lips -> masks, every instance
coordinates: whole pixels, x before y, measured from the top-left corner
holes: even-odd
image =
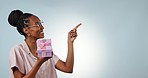
[[[44,36],[44,33],[42,29],[40,32],[41,37],[42,36]]]
[[[40,30],[40,32],[43,32],[43,30]]]
[[[40,33],[44,33],[43,30],[40,30]]]
[[[42,32],[41,30],[40,34],[44,34],[43,30]]]
[[[44,34],[44,32],[39,32],[42,34]]]

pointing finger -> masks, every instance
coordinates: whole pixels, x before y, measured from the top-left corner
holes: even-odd
[[[81,23],[79,24],[74,28],[71,30],[75,30],[81,25],[83,25]]]

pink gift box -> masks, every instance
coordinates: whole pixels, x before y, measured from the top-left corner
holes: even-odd
[[[38,39],[37,42],[37,49],[38,57],[52,57],[52,51],[53,53],[51,43],[51,39]]]

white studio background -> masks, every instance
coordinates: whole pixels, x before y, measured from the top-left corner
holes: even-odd
[[[147,36],[148,30],[148,0],[47,0],[22,0],[24,1],[18,0],[0,0],[0,44],[1,42],[0,49],[0,76],[4,78],[9,78],[8,65],[8,57],[10,48],[23,41],[24,37],[19,34],[16,29],[8,24],[7,19],[10,12],[15,9],[19,9],[24,12],[28,12],[37,15],[40,19],[44,21],[44,26],[45,38],[51,38],[54,52],[60,59],[65,60],[67,53],[67,33],[74,27],[81,22],[82,24],[78,29],[78,36],[74,43],[75,53],[75,57],[74,72],[71,74],[64,73],[57,70],[58,77],[61,78],[148,78],[148,73],[147,75],[148,69],[148,34]]]

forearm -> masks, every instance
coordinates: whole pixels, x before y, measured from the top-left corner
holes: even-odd
[[[74,59],[74,53],[73,42],[69,41],[68,42],[68,52],[66,62],[66,66],[71,73],[73,71]]]
[[[33,67],[23,78],[35,78],[35,76],[39,69],[42,64],[40,61],[37,61],[35,65]]]

